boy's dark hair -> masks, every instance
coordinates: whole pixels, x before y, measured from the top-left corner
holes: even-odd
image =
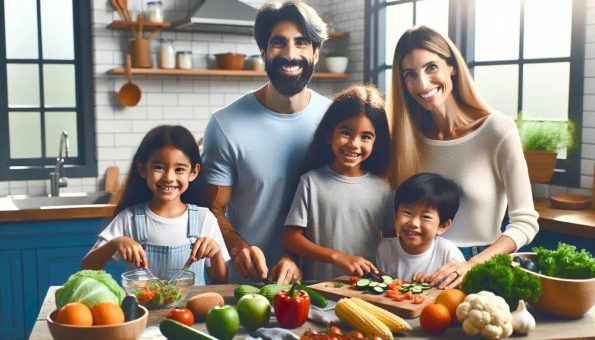
[[[328,37],[327,26],[314,9],[306,4],[299,0],[285,0],[283,1],[271,1],[264,4],[259,10],[256,17],[254,27],[254,36],[259,49],[266,51],[271,33],[272,29],[280,22],[288,20],[293,22],[300,27],[305,37],[311,41],[314,51],[321,47],[323,43]]]
[[[368,158],[361,164],[362,168],[380,177],[384,177],[388,166],[390,142],[390,136],[383,98],[380,91],[374,86],[370,84],[364,85],[353,85],[338,93],[324,115],[315,133],[306,157],[306,164],[303,173],[331,164],[335,158],[330,143],[335,127],[345,120],[363,114],[370,120],[375,129],[376,136],[372,152]]]
[[[197,164],[201,165],[201,159],[198,146],[191,132],[184,127],[177,125],[161,125],[150,130],[143,138],[133,158],[124,187],[122,195],[113,214],[114,217],[121,211],[137,204],[150,201],[152,197],[152,193],[146,183],[146,179],[139,174],[136,164],[139,163],[146,165],[149,159],[154,152],[166,146],[171,146],[183,152],[189,159],[193,171]],[[197,180],[190,182],[188,188],[181,196],[182,202],[205,206],[207,202],[205,196],[206,192],[200,189]]]
[[[434,208],[439,212],[440,224],[453,219],[459,207],[460,201],[460,191],[458,185],[453,181],[435,173],[427,173],[419,173],[411,177],[401,184],[396,191],[394,202],[396,211],[402,203],[409,204],[422,203]]]

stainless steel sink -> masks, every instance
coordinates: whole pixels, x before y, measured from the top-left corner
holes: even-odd
[[[112,193],[106,192],[96,192],[94,193],[62,193],[59,197],[40,196],[16,195],[4,197],[0,197],[0,210],[14,210],[37,209],[47,209],[61,207],[70,207],[108,204],[112,196]]]

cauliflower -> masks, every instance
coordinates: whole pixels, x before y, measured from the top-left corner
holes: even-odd
[[[498,339],[507,337],[511,335],[513,331],[511,313],[508,305],[503,298],[488,291],[482,291],[476,294],[469,294],[461,304],[457,307],[456,312],[457,319],[462,323],[463,329],[466,334],[472,336],[479,335],[489,339]]]

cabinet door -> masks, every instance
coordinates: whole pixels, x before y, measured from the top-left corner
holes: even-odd
[[[0,252],[0,339],[24,339],[25,335],[24,321],[23,290],[22,273],[23,263],[20,250],[6,250]]]
[[[37,250],[37,261],[38,297],[40,302],[44,300],[49,286],[63,285],[67,280],[70,275],[80,270],[81,262],[84,256],[90,248],[90,246],[79,247],[71,246],[73,247],[55,248],[42,248]]]

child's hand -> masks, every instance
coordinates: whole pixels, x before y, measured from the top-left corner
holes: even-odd
[[[115,246],[115,250],[117,251],[124,261],[129,262],[134,265],[138,268],[142,267],[146,269],[148,265],[146,254],[141,244],[129,237],[122,236],[114,238],[110,242]]]
[[[199,237],[196,241],[192,246],[191,255],[189,256],[196,261],[200,260],[204,258],[212,258],[220,252],[220,247],[214,239],[207,237]]]
[[[412,276],[412,281],[417,283],[430,282],[430,275],[423,272],[414,272]]]
[[[338,267],[346,271],[351,275],[361,276],[369,272],[373,272],[377,275],[378,271],[374,264],[363,257],[351,255],[337,251],[333,256],[333,264]]]

